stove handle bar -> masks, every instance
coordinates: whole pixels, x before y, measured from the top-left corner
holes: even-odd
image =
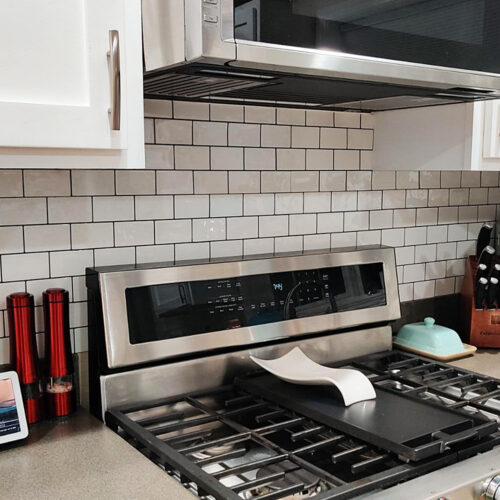
[[[490,434],[496,430],[496,424],[493,422],[489,422],[470,429],[467,429],[461,432],[451,435],[441,431],[438,431],[432,434],[432,437],[442,440],[441,445],[441,452],[446,451],[451,446],[470,439],[478,439],[486,435]]]

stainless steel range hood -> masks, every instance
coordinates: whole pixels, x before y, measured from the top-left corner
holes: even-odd
[[[500,39],[489,42],[487,16],[492,14],[483,9],[477,23],[464,34],[456,25],[469,11],[450,11],[451,0],[434,0],[430,9],[428,0],[368,2],[364,0],[235,0],[143,0],[144,90],[146,97],[237,102],[244,100],[251,103],[352,110],[377,111],[500,98],[500,75],[492,71],[491,56]],[[383,54],[397,54],[393,59],[365,55],[371,44],[386,42],[386,37],[401,37],[401,27],[394,28],[396,13],[406,23],[404,36],[414,44],[409,52],[426,49],[430,39],[434,45],[439,27],[433,29],[428,16],[437,24],[436,12],[447,20],[454,16],[437,48],[444,53],[418,55],[417,60],[440,61],[455,54],[467,54],[454,67],[414,62],[402,48],[400,52],[394,47],[376,49]],[[284,21],[292,16],[290,23],[310,23],[314,19],[317,32],[323,25],[323,39],[330,37],[333,22],[343,30],[340,40],[355,45],[364,37],[363,45],[355,54],[337,50],[303,47],[310,41],[300,34],[286,33],[286,39],[292,41],[285,45],[262,41],[266,35],[270,40],[279,39],[278,28]],[[274,4],[287,11],[281,18],[271,19],[268,10]],[[473,54],[485,55],[478,63],[491,71],[478,71]],[[478,0],[460,1],[477,11]],[[264,35],[265,20],[272,34]],[[493,6],[493,13],[500,15],[500,8]]]

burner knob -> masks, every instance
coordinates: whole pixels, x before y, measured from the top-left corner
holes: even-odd
[[[500,500],[500,474],[495,476],[487,479],[483,482],[481,490],[481,494],[480,499],[483,500]]]

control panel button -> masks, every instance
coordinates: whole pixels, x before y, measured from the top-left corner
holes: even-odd
[[[205,13],[203,16],[203,20],[206,22],[213,23],[217,23],[218,21],[218,16],[214,14],[209,14]]]

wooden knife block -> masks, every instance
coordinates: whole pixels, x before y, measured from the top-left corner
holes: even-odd
[[[461,291],[461,317],[465,335],[469,337],[469,343],[475,346],[479,347],[500,348],[500,309],[484,309],[480,310],[475,308],[474,293],[475,276],[477,268],[477,260],[475,256],[469,256],[466,262],[464,278]],[[492,264],[500,263],[500,259],[495,255]]]

